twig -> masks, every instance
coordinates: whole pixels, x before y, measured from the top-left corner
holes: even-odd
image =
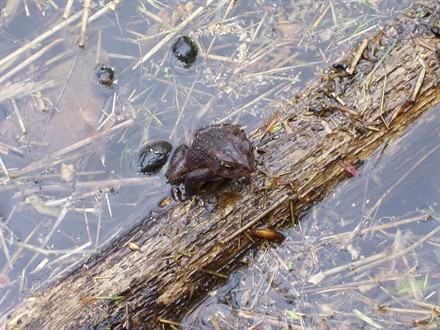
[[[70,13],[72,6],[74,2],[74,0],[68,0],[65,7],[64,12],[62,17],[65,19],[67,19]]]
[[[6,154],[7,152],[8,154],[9,150],[21,156],[23,156],[23,152],[19,149],[3,142],[1,140],[0,142],[0,149],[6,150],[5,151]]]
[[[205,53],[203,55],[206,59],[209,58],[211,58],[210,54],[211,52],[211,50],[216,41],[217,37],[217,35],[214,35],[210,43],[207,48]],[[225,21],[227,16],[229,15],[230,11],[234,5],[235,3],[235,1],[229,1],[228,7],[227,8],[223,16],[222,21]],[[232,59],[232,62],[234,62],[234,59]]]
[[[110,202],[109,198],[108,197],[108,193],[105,193],[106,200],[108,208],[108,210],[110,218],[113,218],[111,205]]]
[[[0,245],[2,248],[4,252],[5,257],[7,261],[7,263],[10,269],[13,269],[13,265],[11,259],[8,248],[5,241],[3,233],[3,229],[4,225],[2,223],[0,226]],[[1,162],[1,157],[0,160]]]
[[[177,112],[179,112],[178,118],[176,120],[175,124],[173,125],[173,129],[170,135],[170,137],[173,137],[176,132],[176,129],[179,124],[181,119],[182,119],[184,111],[193,92],[195,86],[197,82],[197,80],[194,80],[189,90],[186,94],[186,97],[181,109]]]
[[[374,231],[387,229],[396,227],[400,227],[406,224],[421,221],[426,221],[431,218],[431,214],[425,214],[407,219],[395,221],[389,223],[361,229],[355,234],[362,235]],[[351,236],[353,232],[347,232],[343,233],[337,234],[329,236],[320,238],[325,241],[329,240],[334,241],[339,243],[342,238]]]
[[[202,55],[207,60],[222,61],[228,63],[237,63],[238,61],[237,59],[226,56],[217,55],[213,54],[206,53]]]
[[[43,8],[39,2],[40,1],[34,1],[34,4],[40,12],[43,17],[45,14]],[[27,7],[27,4],[25,0],[25,4]]]
[[[16,115],[19,126],[23,135],[26,135],[27,132],[25,126],[18,108],[16,103],[14,99],[11,99],[10,101],[12,108],[13,108]]]
[[[92,188],[92,189],[108,187],[115,187],[115,186],[119,187],[143,185],[150,184],[155,181],[154,177],[136,177],[132,178],[110,179],[93,181],[83,182],[79,182],[74,186],[77,188],[88,189]],[[44,189],[51,187],[49,186]]]
[[[33,62],[45,53],[64,40],[64,39],[60,38],[53,41],[49,44],[42,48],[37,52],[18,65],[2,76],[0,78],[0,84],[4,83],[5,82],[11,77],[18,72]]]
[[[418,247],[422,246],[424,242],[425,242],[430,238],[435,235],[440,231],[440,226],[438,226],[428,234],[411,245],[404,249],[399,250],[398,252],[391,255],[386,255],[385,257],[378,260],[374,262],[370,263],[358,268],[352,269],[358,273],[360,273],[369,268],[377,266],[383,263],[391,261],[405,255]]]
[[[76,55],[74,60],[68,73],[67,77],[64,78],[64,83],[59,93],[58,97],[55,102],[54,105],[55,109],[57,107],[61,99],[64,94],[64,92],[67,87],[69,81],[72,75],[74,69],[77,64],[80,54],[80,52],[79,51]],[[44,135],[47,129],[47,127],[49,123],[52,118],[53,115],[53,111],[44,129],[43,134]]]
[[[138,7],[138,11],[141,13],[142,13],[151,18],[160,24],[163,24],[164,22],[164,20],[150,11],[146,9],[143,3],[141,1],[140,3],[141,7]]]
[[[39,91],[37,91],[34,96],[35,97],[38,109],[42,112],[47,112],[47,109],[42,98],[42,93]]]
[[[432,46],[425,43],[421,41],[418,41],[419,46],[421,46],[427,49],[433,51],[431,52],[435,52],[436,51],[435,47],[432,47]]]
[[[268,132],[272,129],[280,118],[283,113],[282,111],[278,111],[273,117],[269,124],[266,127],[262,133],[259,138],[260,140],[264,138]]]
[[[342,106],[336,105],[332,105],[331,108],[346,113],[355,117],[359,117],[359,113],[356,111]]]
[[[389,46],[385,53],[379,60],[375,65],[368,75],[366,76],[362,82],[361,81],[360,87],[364,87],[364,86],[369,84],[370,80],[373,75],[382,64],[384,61],[389,55],[393,49],[395,49],[397,42],[396,40],[391,46]]]
[[[100,245],[100,237],[102,225],[102,218],[103,218],[102,214],[101,209],[99,209],[98,216],[97,228],[96,232],[95,241],[95,248],[98,249]],[[113,235],[111,238],[112,239],[113,239]],[[110,238],[110,237],[108,238],[109,240]]]
[[[224,239],[224,240],[220,241],[221,244],[225,244],[227,243],[248,229],[254,225],[264,217],[268,214],[273,211],[289,198],[289,195],[285,195],[268,208],[265,210],[259,215],[249,222],[249,223],[242,227],[231,235]]]
[[[83,11],[81,10],[63,22],[50,29],[46,32],[40,35],[12,53],[0,60],[0,72],[4,71],[4,70],[10,66],[16,61],[18,56],[22,54],[31,48],[36,48],[43,41],[57,32],[61,30],[67,26],[81,17]],[[89,18],[89,22],[93,21],[106,13],[111,10],[115,10],[116,6],[117,6],[124,0],[114,0],[101,9]]]
[[[78,42],[78,46],[81,48],[84,48],[85,44],[85,37],[87,28],[87,24],[89,16],[89,13],[91,5],[91,0],[86,0],[84,1],[83,14],[81,24],[80,33]]]
[[[59,10],[59,8],[57,4],[52,0],[48,0],[48,1],[53,8],[57,11]]]
[[[406,111],[415,104],[410,100],[405,100],[398,106],[400,107],[396,108],[391,117],[387,124],[386,122],[387,127],[388,127],[393,124],[393,123],[398,116]],[[384,120],[383,118],[382,120]]]
[[[215,318],[215,314],[209,317],[209,321],[210,321],[212,326],[214,330],[221,330],[221,328],[219,324]]]
[[[333,92],[331,92],[330,95],[331,96],[339,103],[343,106],[347,105],[346,104],[346,102],[339,96],[335,93]],[[341,111],[343,111],[342,109]]]
[[[226,116],[217,121],[217,123],[222,123],[228,120],[248,107],[249,107],[263,99],[267,96],[273,94],[275,90],[280,90],[283,88],[279,85],[274,87],[266,92],[253,99],[239,108],[234,111],[230,113]]]
[[[6,167],[1,157],[0,158],[0,168],[4,173],[7,177],[8,178],[10,178],[9,172]]]
[[[361,58],[363,54],[363,53],[368,45],[368,39],[364,39],[361,45],[357,51],[355,56],[350,67],[347,71],[351,76],[354,72],[357,66],[357,65]]]
[[[30,41],[25,45],[2,59],[0,59],[0,72],[4,71],[7,68],[12,65],[15,60],[17,60],[18,56],[24,53],[32,48],[37,48],[39,44],[46,39],[67,26],[76,20],[81,16],[82,12],[80,11],[65,21],[48,30],[48,31],[40,35],[34,39]]]
[[[116,99],[116,93],[113,94],[112,110],[110,114],[106,114],[108,113],[103,110],[103,111],[105,118],[102,122],[98,127],[97,130],[100,131],[103,129],[109,120],[111,120],[114,122],[110,123],[110,126],[113,125],[116,119],[115,118]]]
[[[428,310],[420,310],[405,308],[403,308],[389,307],[388,306],[384,308],[386,312],[393,312],[394,316],[395,315],[398,313],[400,313],[404,315],[407,315],[411,313],[416,314],[428,315],[432,315],[433,313],[432,311]],[[418,302],[414,298],[413,303]],[[411,301],[407,301],[408,303]]]
[[[372,26],[353,35],[349,37],[338,42],[337,45],[345,44],[349,41],[353,39],[354,39],[360,35],[367,33],[368,31],[376,29],[378,25],[376,24]]]
[[[359,280],[351,282],[346,282],[329,286],[321,287],[323,286],[313,286],[307,289],[302,290],[300,294],[309,293],[327,293],[337,291],[344,291],[349,290],[353,288],[358,288],[362,286],[371,285],[378,285],[378,279],[368,279],[366,280]],[[380,279],[380,284],[384,284],[384,283],[396,281],[402,279],[402,276],[397,276],[395,277],[388,277]]]
[[[88,250],[84,249],[92,244],[89,242],[86,243],[82,246],[78,247],[74,249],[62,250],[57,250],[47,249],[35,246],[27,243],[17,242],[16,241],[16,245],[23,248],[33,251],[40,254],[47,255],[56,255],[61,254],[65,255],[64,258],[75,254],[90,254],[97,253],[95,249]]]
[[[426,73],[426,67],[424,66],[422,66],[422,68],[420,72],[419,73],[412,95],[410,100],[413,102],[416,102],[417,100],[418,95],[422,86]]]
[[[90,249],[86,250],[87,247],[91,246],[92,242],[88,242],[84,244],[75,248],[67,250],[48,250],[49,254],[60,254],[64,252],[65,254],[53,260],[48,263],[48,266],[58,263],[63,260],[75,254],[82,254],[80,253],[88,254],[92,254],[97,252],[97,249]]]
[[[343,265],[312,275],[308,280],[309,283],[317,284],[321,282],[324,278],[330,275],[334,275],[341,272],[345,270],[358,269],[355,267],[362,265],[379,260],[379,261],[385,258],[386,258],[387,254],[385,252],[381,252],[381,253],[371,256],[355,262],[353,262]]]
[[[96,54],[95,65],[97,66],[105,63],[101,63],[101,56],[102,38],[102,31],[101,28],[98,32],[97,49]]]
[[[180,328],[181,324],[170,320],[162,319],[158,319],[158,321],[164,324],[171,325],[179,326]]]
[[[2,16],[6,18],[14,16],[16,13],[20,3],[20,1],[16,0],[8,0],[2,11]]]
[[[16,98],[45,89],[50,88],[58,84],[52,80],[47,81],[43,81],[37,82],[33,81],[19,82],[10,84],[2,87],[0,94],[0,103],[8,99],[12,99]]]
[[[69,209],[71,202],[69,201],[65,203],[65,204],[61,210],[55,222],[49,232],[45,236],[42,243],[40,244],[40,248],[41,248],[45,247],[54,233],[61,223],[65,217]],[[33,262],[37,257],[39,253],[38,251],[37,251],[30,260],[26,266],[23,270],[26,270]]]
[[[200,269],[201,272],[211,275],[216,276],[220,278],[227,279],[229,278],[228,275],[227,275],[217,272],[210,270],[204,269]]]
[[[26,243],[30,241],[39,230],[43,222],[41,222],[37,224],[36,225],[32,230],[27,236],[23,242]],[[20,259],[23,249],[24,248],[20,247],[13,253],[11,260],[13,265]],[[14,211],[10,213],[14,213],[16,208],[15,205],[13,210]],[[12,219],[12,215],[10,215],[11,217]]]
[[[272,69],[265,71],[260,71],[256,73],[248,74],[243,75],[243,79],[250,78],[248,77],[253,77],[263,75],[270,73],[280,72],[287,71],[299,68],[305,68],[309,66],[315,66],[324,63],[323,61],[313,61],[315,62],[311,62],[303,64],[294,65]]]
[[[335,27],[338,27],[339,23],[338,25],[338,20],[337,15],[335,9],[335,7],[332,0],[328,1],[330,2],[330,6],[331,10],[333,23]]]
[[[107,13],[107,12],[112,11],[114,12],[116,8],[123,0],[112,0],[114,1],[110,2],[104,7],[91,16],[89,18],[88,22],[90,23],[94,21],[98,18],[102,16]]]
[[[316,28],[320,23],[324,17],[330,9],[330,5],[327,5],[324,9],[321,14],[317,19],[312,25],[311,28],[312,30]]]
[[[389,126],[387,122],[383,116],[383,112],[385,100],[385,93],[387,82],[387,74],[385,74],[384,77],[384,81],[382,90],[380,108],[379,115],[386,128],[389,129]]]
[[[98,139],[114,133],[119,130],[127,128],[131,126],[134,122],[134,120],[130,119],[122,123],[113,127],[108,130],[101,133],[98,133],[90,137],[80,141],[60,150],[42,158],[14,173],[16,175],[22,175],[29,172],[48,166],[49,164],[56,165],[64,160],[59,158],[68,153],[90,144]]]

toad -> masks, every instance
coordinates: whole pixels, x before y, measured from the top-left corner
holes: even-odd
[[[238,125],[224,124],[219,124],[201,128],[194,133],[194,138],[190,147],[183,145],[177,148],[171,160],[169,168],[167,172],[167,177],[170,183],[177,184],[184,182],[185,191],[187,196],[190,197],[198,193],[203,184],[209,182],[228,178],[233,179],[248,176],[254,169],[254,161],[253,146],[242,129]]]

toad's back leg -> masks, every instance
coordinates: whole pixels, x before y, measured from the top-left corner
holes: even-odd
[[[198,192],[204,183],[208,181],[212,178],[212,173],[207,169],[197,169],[187,174],[184,185],[185,185],[185,192],[188,198],[189,197],[190,197],[198,193]]]

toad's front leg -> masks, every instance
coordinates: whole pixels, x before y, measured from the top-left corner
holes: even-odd
[[[211,180],[212,178],[212,173],[208,170],[210,169],[197,169],[193,171],[188,173],[186,177],[184,185],[185,187],[185,192],[188,198],[198,193],[204,183]]]

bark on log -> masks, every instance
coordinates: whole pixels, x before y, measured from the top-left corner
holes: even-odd
[[[206,271],[228,272],[241,253],[252,243],[242,234],[232,237],[233,233],[260,215],[265,214],[253,227],[266,223],[278,224],[304,212],[310,203],[319,199],[339,182],[349,176],[340,161],[347,161],[358,167],[384,140],[400,135],[409,124],[423,112],[431,108],[440,101],[440,88],[436,83],[440,79],[439,40],[425,24],[435,12],[435,4],[423,9],[432,14],[426,18],[403,17],[384,28],[383,33],[367,41],[368,45],[353,75],[333,74],[322,77],[297,98],[292,106],[273,121],[279,129],[267,134],[257,142],[266,126],[254,134],[254,140],[261,152],[258,157],[260,170],[253,174],[250,184],[235,184],[229,187],[214,210],[208,216],[203,206],[188,202],[184,202],[161,214],[147,219],[96,257],[92,258],[81,268],[37,297],[23,301],[0,320],[10,328],[35,329],[121,328],[130,324],[134,328],[152,329],[160,325],[159,319],[178,320],[187,307],[188,299],[196,300],[218,278]],[[141,251],[132,251],[127,247],[128,241],[137,244]],[[307,110],[325,110],[321,116],[308,115]],[[123,300],[99,299],[103,297],[123,296]],[[339,104],[332,93],[337,93],[346,106]],[[349,114],[344,108],[354,110],[358,115]],[[390,122],[397,110],[402,112]],[[420,91],[414,96],[419,81]]]

